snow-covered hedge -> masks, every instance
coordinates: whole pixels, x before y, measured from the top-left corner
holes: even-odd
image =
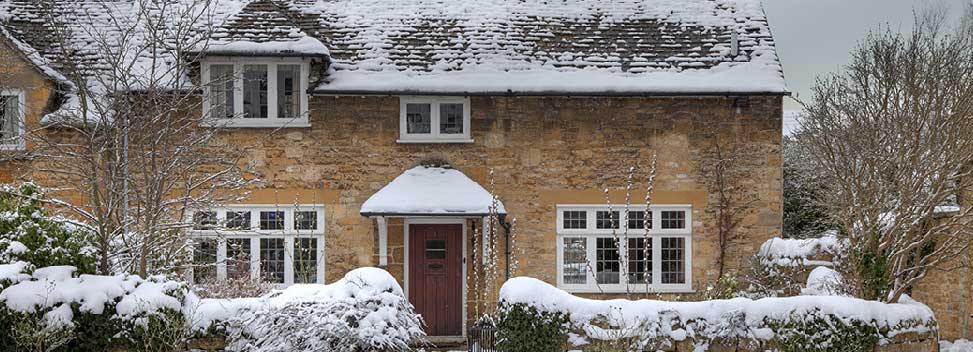
[[[405,297],[401,288],[393,277],[385,271],[377,268],[361,268],[349,272],[343,279],[328,285],[294,285],[259,298],[233,299],[202,299],[196,305],[192,316],[193,328],[198,334],[220,332],[228,337],[228,349],[259,352],[286,351],[408,351],[411,345],[420,344],[425,337],[420,317]]]
[[[104,276],[96,275],[82,275],[75,277],[76,268],[72,266],[56,266],[39,268],[31,272],[31,265],[24,262],[0,265],[0,326],[5,340],[0,343],[17,347],[21,350],[51,350],[53,345],[67,351],[107,350],[111,346],[142,350],[177,346],[183,342],[185,322],[182,309],[189,291],[184,284],[157,277],[145,279],[129,275]]]
[[[902,333],[934,333],[936,325],[932,311],[927,307],[906,297],[900,303],[888,304],[845,297],[825,296],[806,296],[752,300],[744,298],[695,302],[672,302],[649,300],[596,300],[579,298],[534,278],[519,277],[509,280],[501,290],[501,328],[505,325],[503,321],[515,309],[522,313],[525,308],[540,314],[536,319],[542,320],[557,316],[565,318],[561,331],[563,339],[575,345],[583,345],[600,341],[624,339],[641,349],[688,341],[699,348],[705,348],[711,344],[744,343],[760,346],[773,345],[786,351],[788,346],[798,345],[804,350],[834,350],[836,346],[852,343],[862,348],[868,348],[867,341],[882,344]]]
[[[79,273],[93,274],[96,259],[93,233],[87,228],[65,218],[48,215],[41,203],[45,198],[42,188],[30,183],[20,185],[0,184],[0,263],[26,262],[36,267],[68,265],[77,268]]]

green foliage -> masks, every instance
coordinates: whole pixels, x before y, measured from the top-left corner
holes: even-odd
[[[873,300],[883,298],[888,293],[891,288],[891,283],[887,274],[888,268],[888,256],[881,253],[876,249],[863,247],[852,251],[851,259],[857,261],[856,265],[862,299]]]
[[[785,136],[783,140],[783,202],[783,236],[789,238],[801,238],[816,237],[827,231],[836,228],[824,204],[825,186],[820,182],[819,172],[812,162],[810,156],[802,139],[802,132],[798,132],[793,136]]]
[[[497,325],[497,350],[507,352],[546,352],[561,351],[567,340],[568,328],[567,329],[568,318],[564,314],[543,312],[538,310],[534,307],[523,304],[508,304],[501,301],[499,309],[499,317]]]
[[[36,185],[27,183],[17,187],[7,185],[0,189],[0,263],[23,261],[31,264],[35,267],[41,267],[65,265],[75,266],[80,274],[91,274],[95,272],[95,249],[93,235],[90,231],[59,218],[48,216],[42,205],[44,195]]]
[[[872,352],[880,336],[876,327],[857,320],[847,323],[835,316],[823,314],[818,310],[808,312],[792,312],[786,321],[769,321],[768,325],[776,332],[775,344],[779,351],[784,352]]]

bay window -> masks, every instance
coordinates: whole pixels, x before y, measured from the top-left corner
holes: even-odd
[[[308,63],[302,59],[290,58],[228,58],[206,60],[202,66],[202,79],[204,88],[203,115],[210,119],[211,123],[233,127],[308,127],[307,105],[308,101],[307,92]]]
[[[189,272],[190,280],[198,284],[209,280],[248,279],[286,285],[297,283],[324,283],[324,208],[317,205],[282,205],[278,206],[230,206],[223,209],[203,210],[194,212],[192,221],[193,225],[193,265]]]
[[[691,234],[691,207],[687,205],[654,205],[648,210],[643,206],[630,206],[627,210],[623,207],[610,207],[601,205],[558,205],[557,210],[557,285],[570,292],[643,292],[647,289],[652,292],[691,292]]]

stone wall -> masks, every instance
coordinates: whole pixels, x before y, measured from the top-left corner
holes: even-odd
[[[39,125],[40,118],[45,114],[54,88],[53,84],[45,76],[13,49],[12,44],[4,37],[0,35],[0,90],[16,89],[24,91],[26,96],[25,117],[27,129],[34,128]],[[0,182],[6,183],[27,178],[30,172],[30,165],[20,151],[0,150]]]
[[[555,203],[605,204],[604,188],[610,188],[613,203],[624,203],[623,189],[629,167],[647,165],[653,152],[658,154],[659,164],[654,204],[693,204],[694,288],[701,288],[716,276],[715,199],[711,179],[701,170],[715,162],[710,150],[717,139],[726,144],[739,143],[749,156],[739,166],[747,175],[736,185],[755,198],[753,210],[746,213],[739,232],[745,237],[732,250],[730,267],[740,267],[764,240],[778,233],[781,219],[781,189],[780,152],[781,98],[752,98],[749,107],[734,108],[729,98],[533,98],[472,97],[472,144],[398,144],[399,108],[398,97],[311,97],[311,127],[279,130],[241,129],[221,136],[218,142],[231,146],[248,145],[248,160],[267,183],[265,188],[283,190],[323,190],[327,225],[327,278],[332,281],[355,267],[377,264],[377,233],[374,222],[357,214],[361,203],[394,178],[423,159],[438,156],[483,185],[489,185],[488,170],[494,169],[496,189],[512,217],[517,218],[522,251],[519,275],[529,275],[555,282]],[[400,223],[390,223],[391,272],[401,278],[401,236]],[[642,199],[645,191],[634,191],[631,199]]]

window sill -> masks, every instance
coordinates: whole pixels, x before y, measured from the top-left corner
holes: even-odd
[[[400,144],[451,144],[469,144],[474,143],[474,139],[397,139],[396,142]]]
[[[619,289],[607,289],[601,290],[594,288],[566,288],[558,285],[558,288],[572,294],[607,294],[646,293],[644,286],[640,287],[633,287],[629,290]],[[689,288],[650,288],[648,292],[650,294],[691,294],[696,293],[696,290]]]
[[[16,152],[25,151],[26,149],[27,148],[23,145],[17,144],[0,144],[0,152]]]
[[[211,127],[234,128],[310,128],[311,124],[307,121],[301,120],[291,120],[280,122],[254,121],[239,121],[235,120],[233,121],[223,121],[211,123],[206,123],[206,125]]]

